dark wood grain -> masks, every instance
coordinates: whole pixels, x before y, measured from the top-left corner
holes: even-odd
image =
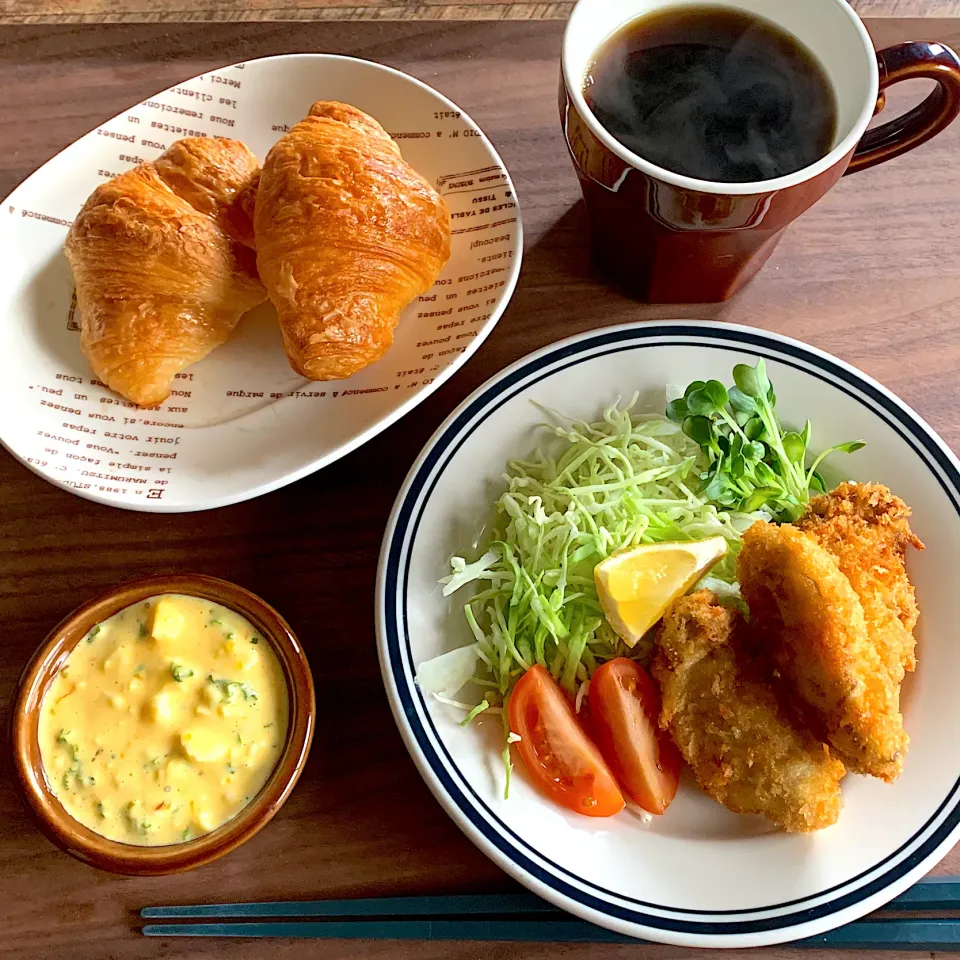
[[[367,0],[361,4],[353,0],[203,0],[199,4],[178,0],[9,0],[0,0],[0,23],[104,23],[210,21],[330,20],[520,20],[565,19],[573,6],[573,0],[494,2],[490,0],[461,0],[457,4],[444,0]],[[960,17],[960,0],[851,0],[862,17]]]
[[[375,650],[372,608],[377,549],[392,501],[418,449],[453,406],[486,378],[523,354],[565,335],[626,320],[671,316],[718,317],[794,335],[856,364],[917,407],[955,448],[960,440],[960,125],[908,157],[846,179],[790,231],[756,281],[737,301],[721,307],[654,308],[637,305],[602,283],[587,259],[578,187],[560,138],[555,102],[560,23],[431,24],[427,23],[6,28],[0,56],[0,196],[78,136],[123,108],[186,76],[239,59],[289,51],[322,50],[370,57],[411,72],[460,102],[492,137],[515,179],[526,225],[524,271],[513,302],[491,337],[461,372],[408,417],[346,459],[290,487],[233,508],[183,516],[137,515],[92,504],[54,488],[0,453],[0,718],[5,724],[18,672],[48,629],[75,605],[120,580],[153,572],[195,570],[237,581],[265,597],[286,616],[308,648],[317,682],[319,725],[309,766],[281,816],[248,845],[222,861],[186,876],[145,881],[98,874],[54,850],[35,829],[14,792],[7,763],[0,763],[0,924],[3,958],[132,959],[142,957],[410,958],[574,960],[600,955],[600,947],[506,945],[147,942],[136,934],[135,911],[145,904],[218,900],[361,896],[509,889],[509,881],[463,838],[422,783],[393,725],[381,684]],[[960,22],[887,20],[870,25],[879,44],[917,35],[960,43]],[[698,957],[703,954],[670,948],[627,946],[601,950],[609,960]],[[758,958],[786,957],[790,951],[767,950]],[[945,863],[960,873],[960,855]]]

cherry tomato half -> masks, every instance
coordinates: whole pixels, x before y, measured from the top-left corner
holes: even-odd
[[[652,814],[662,814],[673,800],[677,791],[681,758],[668,733],[659,729],[658,721],[661,704],[660,694],[647,672],[633,660],[618,658],[604,664],[597,669],[590,681],[588,696],[591,720],[591,733],[604,758],[614,773],[623,792],[634,802]]]
[[[624,809],[624,801],[613,775],[597,748],[581,728],[565,695],[546,669],[536,664],[517,682],[509,699],[509,715],[511,730],[522,738],[514,746],[529,773],[542,791],[561,805],[580,814],[596,817],[612,816]]]

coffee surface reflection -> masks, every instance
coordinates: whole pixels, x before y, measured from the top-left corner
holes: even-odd
[[[698,179],[723,183],[759,182],[791,174],[823,158],[834,145],[838,110],[832,84],[814,54],[801,42],[768,20],[725,7],[672,7],[635,19],[620,29],[601,46],[587,72],[583,92],[587,104],[602,126],[618,141],[641,158],[670,171]]]

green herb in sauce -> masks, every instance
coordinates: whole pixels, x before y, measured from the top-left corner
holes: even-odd
[[[194,671],[179,664],[171,664],[171,673],[174,680],[180,682],[193,676],[194,676]]]
[[[146,836],[154,828],[152,823],[146,819],[142,811],[142,804],[138,799],[127,804],[123,812],[130,825],[133,830],[142,836]]]
[[[79,755],[79,747],[69,739],[73,731],[61,729],[57,737],[57,743],[62,745],[67,751],[70,757],[71,765],[61,778],[62,790],[69,791],[75,787],[80,788],[96,785],[95,777],[85,775]]]
[[[207,681],[215,685],[219,690],[224,700],[229,703],[235,702],[238,696],[242,695],[245,700],[255,702],[258,698],[258,694],[250,685],[241,682],[224,679],[217,679],[208,674]]]

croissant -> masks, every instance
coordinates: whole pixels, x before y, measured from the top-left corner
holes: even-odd
[[[87,200],[68,233],[65,250],[74,274],[82,348],[99,380],[139,406],[155,406],[168,397],[175,375],[226,341],[242,315],[267,297],[257,276],[249,207],[249,190],[257,172],[256,157],[239,141],[217,138],[194,138],[177,141],[155,162],[142,164],[99,186]]]
[[[320,101],[269,152],[262,168],[255,206],[254,224],[259,272],[279,316],[286,351],[293,369],[311,380],[343,379],[381,358],[393,342],[393,333],[402,309],[432,286],[450,254],[450,216],[442,197],[402,158],[399,148],[377,121],[348,104]]]

